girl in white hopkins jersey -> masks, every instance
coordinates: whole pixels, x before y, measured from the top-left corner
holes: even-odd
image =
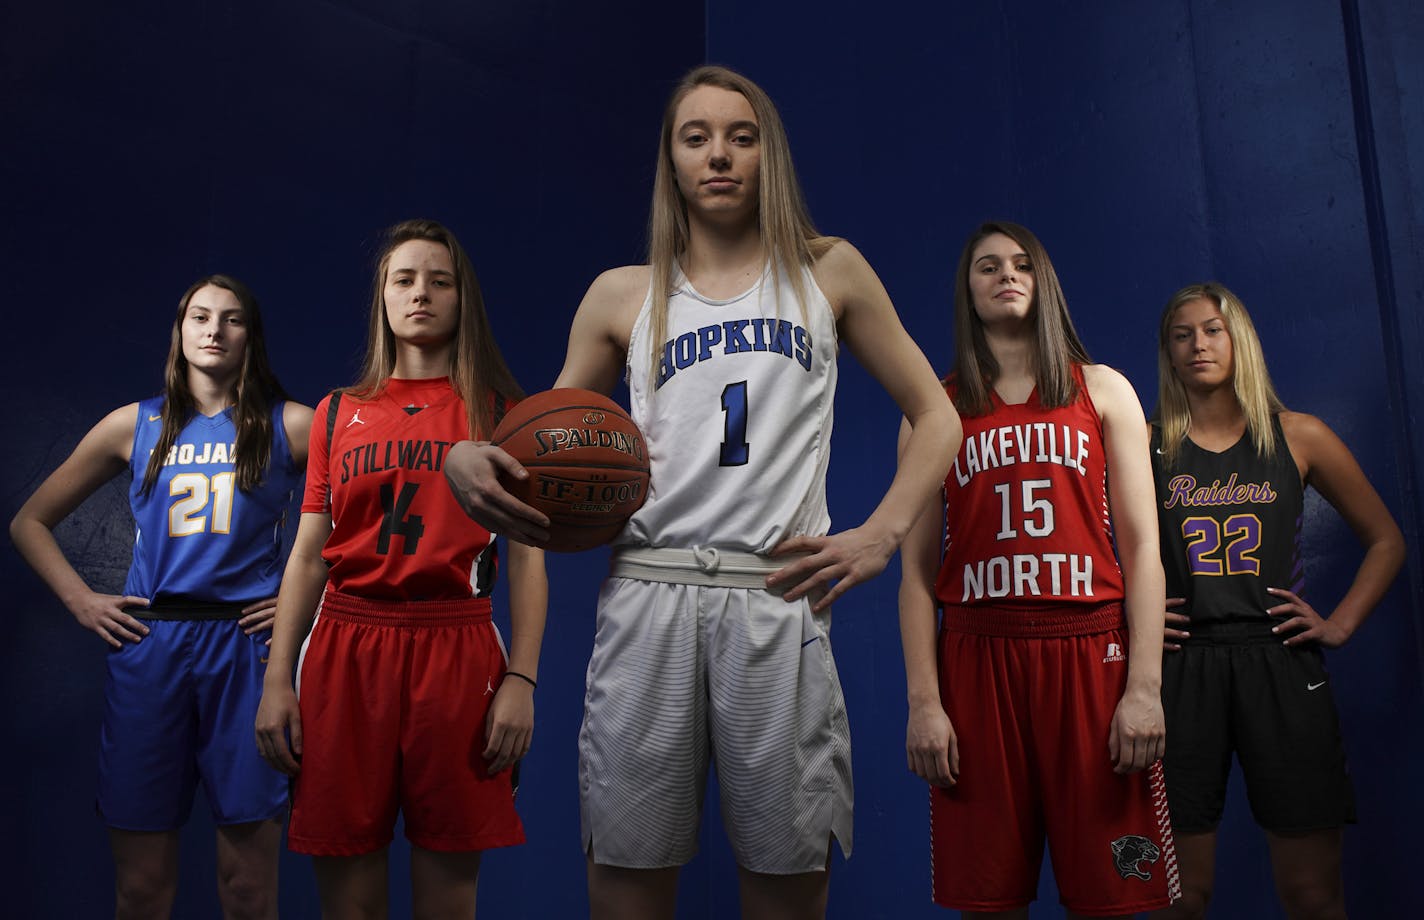
[[[619,537],[600,597],[580,748],[582,829],[594,918],[672,918],[679,868],[693,856],[710,749],[716,749],[724,818],[737,861],[744,917],[823,917],[832,838],[851,851],[851,793],[849,729],[828,638],[831,603],[852,586],[880,572],[942,480],[959,438],[957,418],[871,267],[849,242],[818,234],[805,211],[777,110],[759,86],[726,68],[704,67],[690,72],[674,91],[664,115],[652,206],[649,264],[612,269],[595,280],[576,313],[558,386],[610,392],[626,372],[634,418],[649,445],[654,492]],[[861,526],[830,535],[825,493],[838,345],[841,340],[885,387],[912,425],[905,459],[879,506]],[[472,518],[536,546],[547,537],[547,519],[498,487],[496,471],[527,475],[498,448],[467,442],[453,448],[445,472]]]

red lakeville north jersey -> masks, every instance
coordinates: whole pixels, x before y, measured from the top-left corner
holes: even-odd
[[[945,554],[936,585],[937,600],[947,606],[1077,604],[1096,606],[1123,599],[1123,580],[1114,552],[1106,492],[1106,469],[1101,421],[1089,396],[1079,367],[1073,368],[1080,394],[1069,407],[1043,409],[1035,390],[1024,404],[1005,405],[991,389],[992,411],[980,417],[963,417],[964,441],[945,482],[946,520]]]

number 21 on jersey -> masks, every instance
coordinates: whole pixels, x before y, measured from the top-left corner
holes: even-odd
[[[168,510],[169,537],[189,536],[204,533],[226,534],[230,532],[235,474],[232,470],[210,476],[197,472],[179,473],[172,478],[169,489],[171,497],[178,498]]]

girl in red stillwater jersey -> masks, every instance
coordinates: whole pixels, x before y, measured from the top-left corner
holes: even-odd
[[[1063,902],[1071,915],[1114,916],[1165,906],[1176,893],[1175,865],[1159,760],[1165,747],[1160,687],[1163,588],[1144,416],[1132,387],[1119,373],[1091,362],[1073,327],[1056,274],[1040,242],[1024,227],[1002,221],[981,226],[963,249],[956,278],[956,366],[945,386],[964,423],[964,438],[938,502],[921,516],[902,546],[901,624],[909,691],[907,754],[910,769],[931,784],[934,900],[972,916],[1024,917],[1034,896],[1046,838]]]
[[[512,641],[509,658],[490,618],[490,594],[497,568],[494,535],[468,521],[443,479],[443,463],[454,442],[487,436],[506,407],[522,396],[492,337],[474,271],[453,233],[432,221],[408,221],[392,228],[376,272],[366,363],[359,382],[324,399],[315,413],[302,518],[279,596],[271,656],[256,725],[259,749],[272,765],[294,777],[290,848],[313,856],[325,916],[385,915],[388,848],[399,809],[411,844],[414,915],[473,915],[481,851],[523,842],[510,769],[530,747],[534,689],[548,599],[542,551],[510,543]]]

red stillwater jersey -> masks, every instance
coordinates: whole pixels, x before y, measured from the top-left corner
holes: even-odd
[[[988,605],[1006,607],[1083,604],[1095,606],[1123,600],[1123,578],[1115,555],[1106,493],[1106,467],[1101,420],[1089,396],[1080,365],[1072,369],[1080,392],[1070,406],[1048,410],[1039,403],[1036,389],[1024,404],[1007,405],[991,390],[992,409],[987,415],[962,418],[965,440],[945,481],[946,525],[944,556],[936,584],[936,597],[943,606]],[[952,397],[956,385],[946,386]]]
[[[334,526],[322,554],[330,567],[329,580],[335,590],[364,598],[396,600],[448,600],[488,595],[494,581],[496,564],[493,535],[463,514],[443,477],[443,463],[452,445],[469,437],[465,403],[457,397],[447,377],[422,380],[391,379],[376,399],[364,400],[342,393],[329,445],[327,434],[331,395],[318,404],[312,428],[303,512],[330,512]]]

